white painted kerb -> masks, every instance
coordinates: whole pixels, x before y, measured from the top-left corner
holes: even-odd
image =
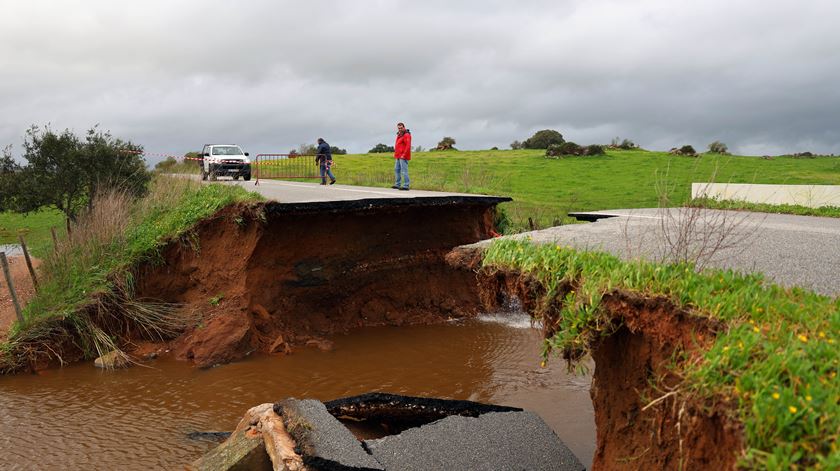
[[[692,198],[707,197],[722,200],[736,200],[754,203],[777,204],[795,204],[810,207],[833,206],[840,207],[840,185],[783,185],[761,184],[734,184],[712,183],[692,183]]]

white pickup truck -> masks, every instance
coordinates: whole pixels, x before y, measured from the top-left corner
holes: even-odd
[[[239,146],[230,144],[207,144],[203,148],[199,162],[201,169],[201,176],[202,180],[215,180],[221,176],[231,176],[235,181],[241,177],[246,181],[251,180],[251,164],[248,157],[249,153],[243,152]]]

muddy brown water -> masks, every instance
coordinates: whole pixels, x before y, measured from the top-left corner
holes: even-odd
[[[567,374],[564,362],[554,357],[546,368],[540,368],[540,333],[529,325],[528,316],[506,314],[435,326],[364,328],[333,337],[335,349],[329,352],[303,348],[286,357],[255,355],[241,362],[206,370],[197,370],[186,363],[164,358],[142,367],[112,372],[99,371],[90,362],[38,374],[0,377],[0,469],[179,469],[214,446],[215,442],[190,440],[186,435],[194,431],[232,430],[248,407],[289,397],[305,397],[326,400],[373,391],[470,400],[516,406],[537,412],[584,463],[591,463],[595,444],[595,426],[589,392],[590,375]]]

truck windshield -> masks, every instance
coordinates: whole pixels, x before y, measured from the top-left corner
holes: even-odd
[[[237,146],[217,146],[212,149],[212,155],[243,155],[242,150]]]

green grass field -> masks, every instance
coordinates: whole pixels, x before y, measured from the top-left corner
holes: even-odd
[[[530,216],[543,226],[562,219],[570,211],[647,207],[657,207],[662,194],[666,192],[671,204],[678,205],[689,199],[691,182],[709,182],[799,184],[840,184],[840,158],[797,159],[788,157],[778,157],[771,160],[749,157],[706,154],[696,158],[669,155],[665,152],[608,150],[605,156],[546,159],[542,150],[500,150],[496,151],[469,151],[423,152],[413,154],[410,166],[412,188],[504,195],[514,198],[515,202],[504,205],[509,217],[520,227]],[[389,187],[393,182],[393,157],[389,154],[335,155],[335,172],[340,183]]]
[[[58,234],[63,235],[65,226],[63,213],[56,210],[44,210],[26,215],[10,212],[0,212],[0,244],[19,244],[18,235],[23,234],[32,255],[41,258],[45,256],[52,247],[52,241],[49,227],[56,227]]]
[[[410,167],[413,188],[511,196],[515,202],[502,205],[512,224],[511,231],[527,228],[527,219],[531,217],[540,228],[566,221],[567,212],[622,208],[657,207],[666,193],[671,205],[679,205],[689,200],[691,182],[771,183],[794,184],[840,184],[840,158],[797,159],[789,157],[779,157],[769,160],[750,157],[704,154],[697,158],[670,155],[664,152],[608,150],[605,156],[546,159],[542,150],[420,152],[413,155]],[[17,243],[17,232],[22,230],[35,256],[43,256],[51,245],[49,226],[63,228],[63,218],[57,211],[44,211],[26,216],[10,213],[0,213],[0,243]],[[335,171],[340,183],[386,187],[393,183],[393,157],[389,154],[335,155]],[[195,170],[198,166],[188,165],[178,170]]]

